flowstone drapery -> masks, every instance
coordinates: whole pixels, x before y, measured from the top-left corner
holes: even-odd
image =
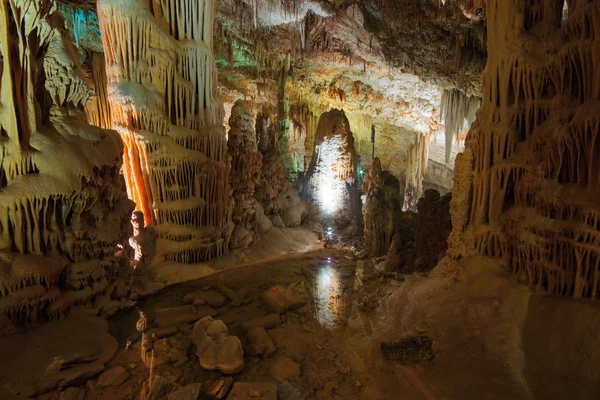
[[[138,209],[144,212],[147,224],[157,224],[158,245],[167,260],[186,263],[195,263],[221,255],[228,250],[231,231],[231,210],[228,191],[229,164],[223,121],[222,105],[216,92],[216,69],[212,52],[215,0],[151,2],[132,0],[100,0],[97,4],[107,68],[108,91],[113,129],[118,131],[125,145],[124,160],[124,171],[129,197],[135,201]]]
[[[598,106],[600,95],[600,1],[568,1],[569,18],[562,22],[563,1],[486,0],[486,16],[488,32],[489,59],[483,78],[483,104],[477,119],[467,138],[465,153],[457,159],[455,171],[455,188],[451,205],[453,229],[448,253],[451,259],[476,254],[505,258],[516,277],[525,284],[556,294],[597,299],[600,295],[600,207],[598,200],[600,188],[600,139],[600,110]]]
[[[121,164],[122,145],[116,132],[88,125],[83,108],[89,97],[89,83],[79,63],[79,57],[52,0],[17,0],[0,3],[0,290],[0,333],[10,333],[16,327],[63,315],[73,306],[89,304],[105,293],[115,272],[115,263],[112,258],[117,245],[127,234],[128,218],[134,205],[127,199],[123,180],[118,177]]]

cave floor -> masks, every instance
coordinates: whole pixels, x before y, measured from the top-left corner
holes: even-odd
[[[248,289],[242,305],[235,307],[227,300],[224,305],[212,307],[219,313],[213,318],[223,320],[229,329],[229,334],[239,336],[245,350],[245,366],[242,372],[232,376],[234,381],[274,382],[272,367],[283,357],[299,365],[300,376],[292,376],[278,384],[278,399],[476,399],[563,398],[559,396],[540,397],[544,387],[532,393],[513,370],[509,358],[497,354],[510,354],[511,350],[505,350],[509,335],[501,332],[485,336],[469,326],[467,335],[452,335],[452,328],[441,328],[446,318],[448,327],[455,318],[450,310],[458,304],[426,293],[419,293],[420,298],[438,305],[437,315],[417,315],[416,321],[426,321],[415,325],[413,321],[419,307],[404,291],[419,287],[415,281],[430,282],[419,275],[383,274],[375,268],[370,260],[356,260],[351,253],[333,249],[322,249],[267,261],[263,264],[228,270],[212,276],[168,287],[156,294],[140,300],[136,308],[121,311],[109,320],[109,332],[119,342],[119,350],[105,368],[121,367],[117,378],[107,384],[98,379],[79,384],[87,399],[139,399],[152,369],[152,377],[160,376],[183,386],[199,382],[206,391],[225,376],[217,371],[207,371],[200,367],[194,346],[188,337],[194,322],[179,323],[173,335],[154,341],[154,354],[145,365],[140,358],[140,335],[135,329],[139,309],[147,313],[151,327],[157,310],[184,306],[184,297],[192,292],[207,291],[218,293],[218,287],[224,284],[233,290]],[[270,357],[252,356],[246,351],[248,343],[242,324],[246,321],[272,313],[261,297],[264,291],[278,284],[287,285],[307,301],[303,307],[287,312],[280,325],[267,330],[278,351]],[[408,334],[432,337],[435,357],[408,364],[385,359],[380,349],[381,340],[394,341]],[[45,399],[64,399],[57,390],[38,397]],[[477,301],[475,308],[485,310],[493,306],[495,300],[490,300],[489,306]],[[485,318],[476,317],[482,330],[486,329]],[[545,382],[554,382],[558,388],[561,381],[548,378]]]
[[[301,376],[280,384],[279,399],[397,399],[399,393],[413,399],[428,398],[408,379],[399,377],[397,368],[382,359],[369,316],[375,293],[366,296],[362,303],[366,284],[370,280],[378,289],[384,280],[391,289],[401,282],[381,277],[381,282],[372,280],[373,267],[371,261],[356,260],[351,253],[333,249],[322,249],[317,251],[270,260],[263,265],[239,268],[198,280],[166,288],[159,293],[141,301],[137,306],[152,319],[156,309],[182,306],[185,295],[204,288],[215,292],[221,282],[233,289],[247,288],[249,293],[243,305],[234,308],[230,302],[221,307],[215,307],[219,314],[213,318],[222,320],[227,324],[230,334],[238,336],[245,347],[247,343],[242,326],[243,322],[272,312],[262,300],[261,295],[265,290],[278,284],[295,286],[295,292],[308,301],[304,307],[286,313],[282,324],[267,331],[279,351],[269,358],[245,356],[245,370],[233,376],[235,381],[274,381],[268,373],[278,356],[285,356],[300,365]],[[108,367],[125,366],[131,375],[130,379],[108,395],[124,399],[138,396],[140,385],[150,373],[140,359],[138,334],[134,328],[139,315],[136,308],[120,312],[110,320],[110,332],[118,339],[121,349]],[[175,367],[172,361],[163,362],[157,355],[152,373],[177,381],[181,386],[201,381],[207,387],[222,376],[219,372],[202,370],[199,365],[194,348],[185,355],[190,360],[182,366]],[[172,337],[159,340],[155,346],[156,353],[167,353],[186,338],[180,333]],[[106,397],[113,388],[94,389],[89,385],[87,395],[90,399]],[[128,341],[136,343],[128,350],[123,349]]]

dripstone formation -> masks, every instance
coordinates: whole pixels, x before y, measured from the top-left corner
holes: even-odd
[[[228,251],[231,232],[231,210],[228,194],[229,165],[223,121],[222,105],[216,92],[216,70],[212,51],[215,0],[201,0],[183,12],[176,11],[174,5],[180,2],[154,3],[151,8],[147,2],[135,0],[102,0],[97,3],[98,15],[105,54],[112,128],[118,131],[125,146],[124,171],[129,196],[144,213],[147,224],[157,224],[158,244],[167,260],[183,263],[195,263],[221,255]]]
[[[600,208],[598,200],[600,169],[598,157],[600,153],[598,100],[600,96],[600,33],[600,3],[596,1],[568,1],[568,18],[563,21],[563,2],[547,1],[540,4],[513,0],[487,0],[486,5],[486,18],[490,51],[482,82],[483,102],[474,126],[468,136],[464,153],[456,159],[455,184],[451,206],[453,230],[449,243],[449,261],[475,254],[504,259],[515,277],[526,285],[555,294],[596,299],[600,296]]]
[[[17,327],[66,314],[73,307],[101,302],[115,273],[116,263],[112,258],[117,246],[128,234],[128,219],[134,204],[128,198],[124,183],[119,174],[124,146],[115,132],[89,125],[83,108],[90,97],[89,82],[80,66],[78,56],[60,14],[55,12],[54,2],[45,0],[0,2],[0,185],[0,320],[0,333],[13,332]]]

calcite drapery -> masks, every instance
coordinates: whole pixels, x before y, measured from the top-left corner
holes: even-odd
[[[187,263],[194,263],[220,255],[227,251],[231,229],[230,222],[231,210],[228,195],[229,166],[223,122],[222,105],[216,92],[216,69],[212,52],[215,0],[149,2],[134,0],[99,0],[98,14],[105,53],[112,127],[119,132],[125,145],[124,170],[129,195],[144,214],[148,224],[157,223],[158,245],[168,260]]]
[[[483,77],[483,99],[482,110],[468,136],[465,153],[457,160],[455,172],[456,185],[451,205],[453,232],[450,238],[449,256],[454,259],[474,253],[505,258],[518,279],[532,287],[543,288],[550,293],[596,299],[600,298],[600,206],[598,202],[600,167],[598,156],[600,152],[600,114],[598,106],[600,93],[600,1],[568,1],[569,19],[562,21],[563,1],[525,2],[514,0],[486,0],[489,54],[488,64]]]
[[[0,332],[7,328],[5,324],[23,325],[62,315],[75,305],[89,303],[105,292],[114,271],[113,254],[116,246],[127,234],[127,219],[133,205],[126,197],[124,183],[119,177],[122,147],[117,133],[88,125],[82,108],[89,96],[88,82],[80,66],[78,57],[53,0],[17,0],[0,2],[0,247]]]

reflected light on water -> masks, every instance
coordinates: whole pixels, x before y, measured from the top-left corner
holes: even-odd
[[[345,301],[343,294],[343,287],[341,275],[339,271],[329,264],[330,260],[328,258],[328,264],[321,265],[317,276],[317,280],[313,292],[315,297],[316,313],[316,317],[321,326],[328,329],[333,329],[340,326],[344,319]]]

